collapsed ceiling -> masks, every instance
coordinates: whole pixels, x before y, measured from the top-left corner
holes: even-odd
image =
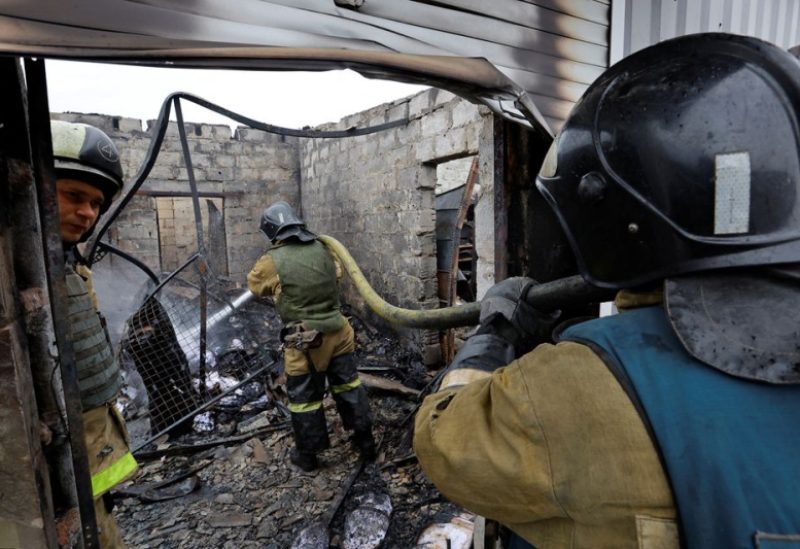
[[[509,118],[552,134],[588,85],[602,72],[608,61],[609,2],[604,0],[443,0],[435,2],[411,0],[190,0],[75,0],[66,5],[60,0],[4,0],[0,6],[0,53],[135,64],[255,70],[324,70],[350,68],[366,76],[437,86],[482,103]]]

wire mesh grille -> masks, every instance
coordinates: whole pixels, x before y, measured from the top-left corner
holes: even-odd
[[[272,308],[250,303],[252,296],[247,290],[233,288],[229,282],[204,271],[202,258],[195,256],[158,287],[129,319],[121,341],[121,358],[128,371],[133,371],[140,377],[144,395],[140,396],[138,413],[149,418],[149,432],[151,439],[167,431],[185,430],[193,424],[187,420],[212,403],[222,402],[224,396],[244,387],[251,398],[269,400],[261,375],[272,364],[278,348],[277,333],[278,324]],[[201,330],[203,309],[205,309],[205,331]]]

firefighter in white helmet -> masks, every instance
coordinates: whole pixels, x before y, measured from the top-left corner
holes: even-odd
[[[87,454],[90,469],[100,545],[104,549],[125,547],[111,512],[110,489],[132,476],[138,468],[128,445],[128,437],[124,421],[114,404],[122,383],[120,368],[106,334],[91,283],[91,273],[75,247],[90,235],[100,217],[120,193],[123,187],[122,170],[117,148],[104,132],[90,125],[53,120],[51,126],[61,236],[66,258],[66,279],[68,298],[69,332],[75,355]]]

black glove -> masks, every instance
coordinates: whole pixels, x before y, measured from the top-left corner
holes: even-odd
[[[489,289],[481,302],[480,323],[479,333],[492,333],[502,337],[514,345],[518,356],[539,344],[551,340],[552,331],[560,315],[560,311],[545,313],[537,310],[526,302],[524,298],[529,288],[537,284],[535,280],[525,277],[513,277],[500,282]]]

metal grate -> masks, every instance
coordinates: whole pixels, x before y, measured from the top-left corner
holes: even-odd
[[[278,329],[273,310],[262,305],[247,313],[242,309],[254,297],[249,291],[233,288],[232,284],[205,271],[202,257],[196,254],[157,287],[128,321],[121,342],[121,359],[128,372],[128,384],[139,388],[132,392],[132,399],[138,400],[137,415],[149,421],[149,437],[139,447],[146,445],[166,432],[184,432],[193,426],[191,420],[199,411],[225,404],[223,399],[228,395],[245,392],[254,400],[262,400],[265,407],[269,400],[265,372],[273,365],[277,350],[277,339],[272,334],[272,323]],[[138,374],[141,384],[131,380],[131,373]],[[203,430],[202,425],[195,425],[195,430]]]

